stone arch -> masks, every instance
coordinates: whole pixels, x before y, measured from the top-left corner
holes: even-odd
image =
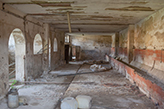
[[[25,46],[26,46],[25,42],[25,38],[22,31],[18,28],[15,28],[11,33],[9,37],[8,45],[9,55],[9,78],[12,78],[12,76],[15,77],[16,80],[20,81],[24,81],[25,79],[25,59],[24,61],[25,57],[25,48],[26,50]]]
[[[33,53],[36,54],[42,54],[43,53],[42,49],[43,47],[42,39],[40,35],[41,34],[36,34],[34,39],[33,46]]]

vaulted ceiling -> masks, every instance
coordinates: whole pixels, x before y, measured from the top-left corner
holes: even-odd
[[[67,13],[68,11],[70,13],[70,17],[72,32],[79,32],[106,33],[119,31],[125,28],[130,24],[134,24],[138,22],[142,19],[160,9],[164,7],[164,0],[0,0],[1,1],[5,4],[11,5],[13,7],[23,12],[29,16],[31,16],[49,24],[56,29],[61,30],[68,32],[68,28]]]

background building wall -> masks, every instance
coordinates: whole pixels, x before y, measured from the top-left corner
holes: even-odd
[[[108,54],[109,56],[109,51],[112,46],[112,36],[113,34],[109,35],[100,35],[94,36],[90,35],[78,36],[71,36],[71,44],[74,46],[80,46],[81,50],[81,60],[104,60],[105,58],[105,54]]]

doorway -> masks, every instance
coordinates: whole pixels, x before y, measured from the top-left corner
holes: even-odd
[[[65,45],[65,58],[67,65],[69,62],[69,45]]]

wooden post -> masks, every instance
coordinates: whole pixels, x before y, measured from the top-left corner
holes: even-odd
[[[134,39],[134,25],[129,25],[128,32],[128,39],[127,48],[128,62],[129,64],[132,60],[133,62],[133,53]]]
[[[71,25],[70,18],[70,14],[71,13],[67,12],[67,17],[68,23],[69,33],[73,32],[71,30]]]

